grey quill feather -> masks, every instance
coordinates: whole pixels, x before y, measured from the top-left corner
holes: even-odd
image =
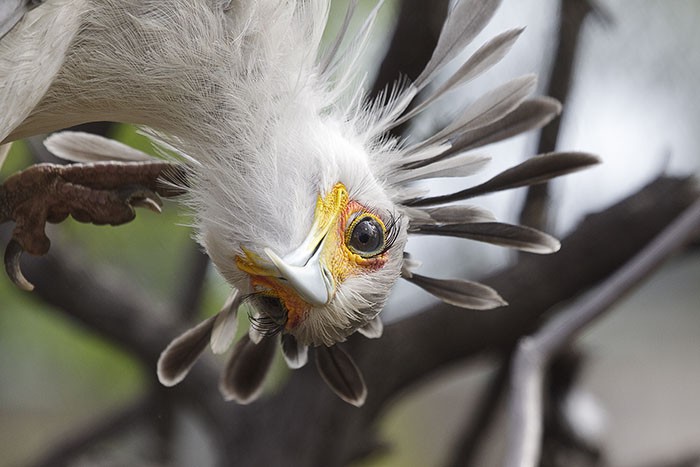
[[[365,383],[361,373],[349,355],[338,344],[330,347],[322,346],[316,348],[315,355],[315,359],[318,371],[331,389],[343,400],[355,406],[359,407],[363,405],[367,395],[367,391]]]
[[[465,280],[455,279],[448,280],[432,278],[413,273],[407,280],[425,290],[446,303],[462,308],[478,310],[486,310],[507,305],[507,304],[494,289],[482,284]]]
[[[226,400],[234,400],[242,404],[246,404],[255,400],[261,392],[265,378],[271,366],[277,345],[277,338],[264,338],[257,344],[251,341],[245,334],[235,345],[219,386],[220,391]]]

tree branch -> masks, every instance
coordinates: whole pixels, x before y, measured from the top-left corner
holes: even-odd
[[[511,305],[487,312],[466,311],[442,304],[431,307],[413,317],[390,326],[382,339],[375,341],[363,341],[359,363],[362,368],[371,368],[366,374],[370,391],[369,406],[386,401],[390,396],[441,366],[488,349],[500,348],[514,343],[517,338],[536,329],[542,316],[554,305],[570,299],[604,279],[640,250],[697,198],[694,181],[687,179],[660,178],[640,191],[603,212],[586,218],[569,236],[562,240],[562,249],[556,254],[547,256],[527,255],[512,267],[482,281],[496,289]],[[388,378],[385,370],[394,367],[399,368],[393,378]],[[376,381],[380,388],[378,394],[372,383]],[[377,355],[382,356],[382,367],[377,361]]]
[[[462,435],[459,439],[446,465],[452,467],[458,467],[476,465],[474,458],[485,435],[496,419],[495,415],[508,386],[509,376],[511,368],[510,362],[511,360],[512,350],[508,350],[499,362],[498,367],[483,389],[478,401],[475,405],[476,411],[468,425],[464,427]]]
[[[512,381],[510,440],[506,465],[510,467],[534,467],[538,463],[541,444],[542,423],[542,387],[545,368],[550,358],[594,320],[598,318],[660,265],[667,258],[690,240],[700,226],[700,200],[696,202],[628,263],[600,286],[588,292],[567,310],[557,315],[535,334],[521,340],[515,359]]]

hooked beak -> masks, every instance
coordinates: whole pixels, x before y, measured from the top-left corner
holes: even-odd
[[[335,286],[332,275],[325,267],[322,260],[323,241],[317,247],[315,251],[309,259],[302,265],[294,265],[288,260],[281,258],[269,248],[264,250],[268,257],[279,271],[281,277],[287,280],[296,291],[302,299],[312,305],[323,305],[329,303],[333,297]]]
[[[254,268],[244,263],[239,263],[240,268],[254,274],[268,276],[275,276],[279,279],[287,282],[304,301],[314,306],[319,306],[327,304],[331,301],[335,293],[336,284],[333,274],[327,265],[325,259],[329,257],[328,250],[340,246],[334,245],[336,236],[330,233],[333,228],[337,227],[338,221],[348,202],[348,194],[346,189],[340,182],[323,198],[319,196],[315,209],[314,220],[308,235],[297,248],[282,257],[269,248],[263,250],[271,263],[268,267],[257,263]]]

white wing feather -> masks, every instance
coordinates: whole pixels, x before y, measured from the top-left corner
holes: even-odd
[[[81,132],[64,131],[50,136],[44,140],[44,144],[51,153],[65,160],[84,163],[112,161],[135,161],[142,162],[156,160],[152,156],[120,142],[97,135]]]
[[[79,28],[79,19],[86,2],[85,0],[77,0],[70,2],[48,2],[24,14],[24,18],[11,29],[0,41],[0,101],[3,106],[0,116],[0,142],[8,142],[8,136],[12,136],[9,141],[38,133],[29,124],[23,134],[11,135],[13,131],[28,117],[47,91],[61,68],[68,48]],[[11,17],[0,17],[0,30],[15,20]]]

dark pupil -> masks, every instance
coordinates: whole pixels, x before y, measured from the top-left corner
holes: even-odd
[[[383,246],[384,243],[383,234],[381,227],[375,219],[370,218],[366,218],[357,223],[353,230],[350,241],[351,246],[359,253],[378,253]]]

